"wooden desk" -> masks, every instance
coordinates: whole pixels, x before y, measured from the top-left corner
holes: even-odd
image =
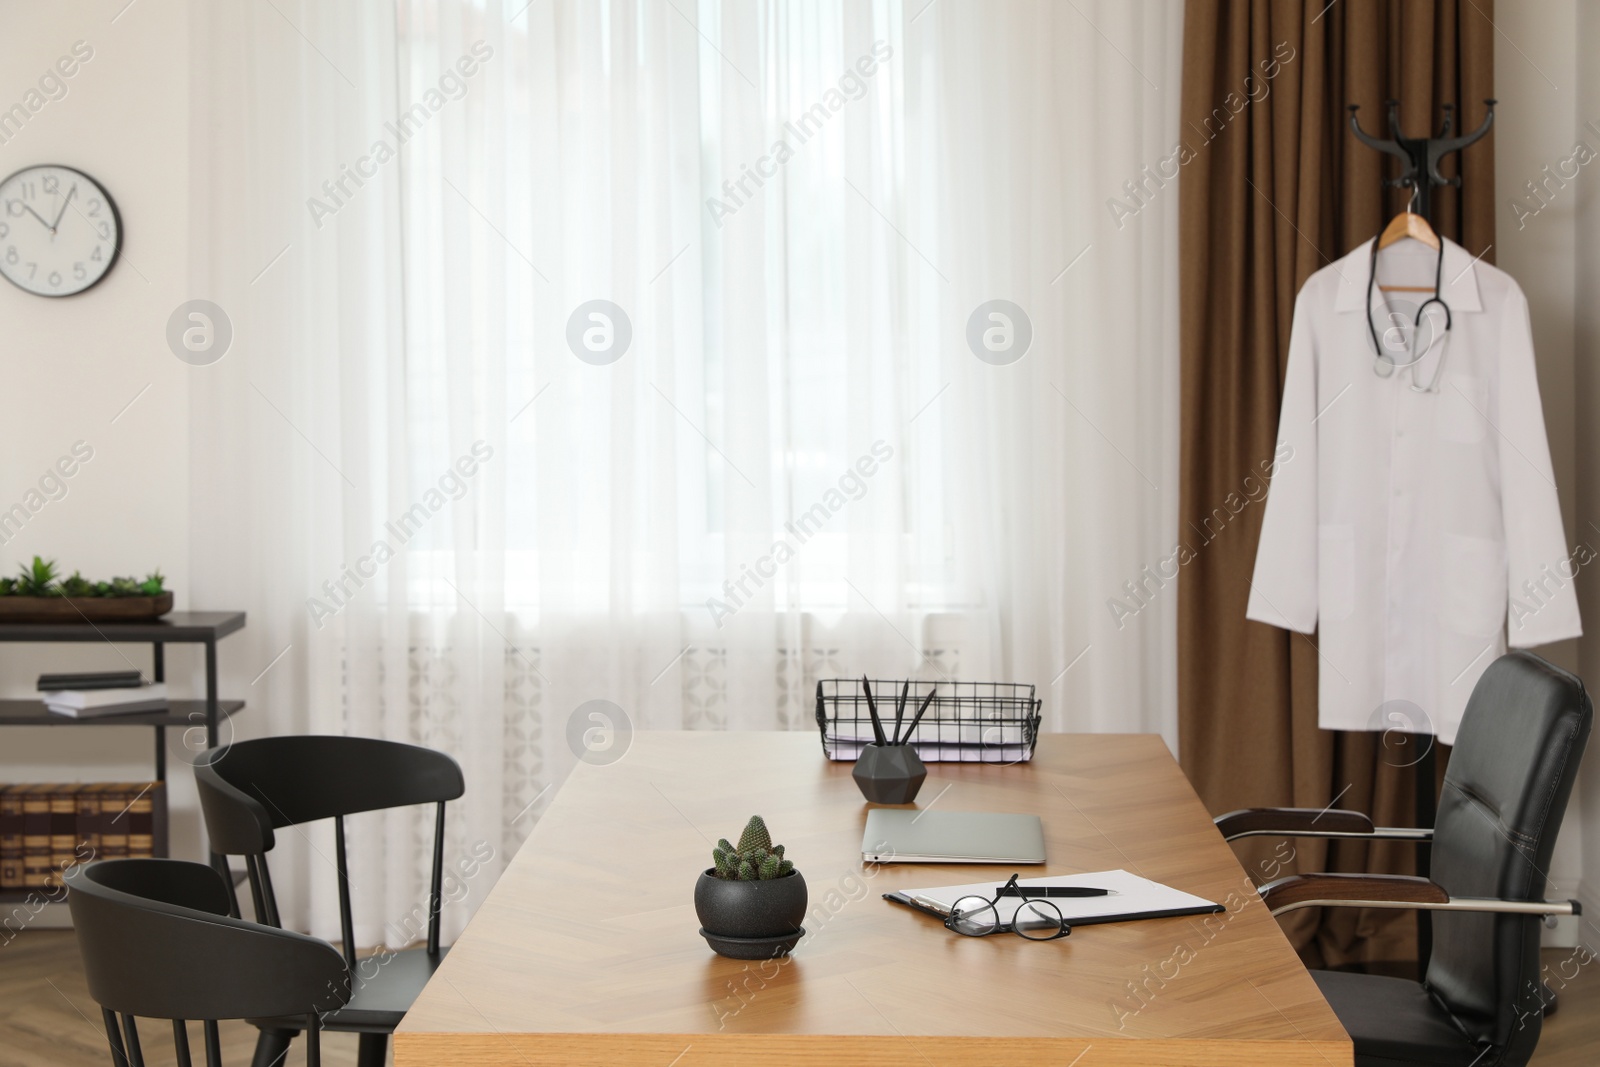
[[[613,765],[577,767],[401,1025],[395,1041],[397,1067],[456,1065],[692,1067],[745,1060],[838,1067],[861,1065],[1127,1064],[1139,1067],[1348,1066],[1352,1045],[1160,739],[1150,735],[1046,735],[1031,763],[1013,767],[933,764],[919,800],[939,809],[1035,812],[1043,816],[1049,863],[1029,875],[1122,868],[1231,906],[1226,914],[1079,927],[1065,940],[1034,944],[1009,935],[973,940],[946,933],[934,920],[879,898],[894,888],[979,881],[997,875],[991,866],[863,865],[859,852],[867,808],[850,777],[851,765],[826,762],[812,733],[643,733]],[[762,814],[808,881],[807,937],[788,960],[749,963],[716,957],[698,935],[691,890],[718,837],[734,837],[750,814]]]

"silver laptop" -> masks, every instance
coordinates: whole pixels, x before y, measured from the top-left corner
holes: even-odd
[[[861,850],[864,862],[1041,864],[1046,861],[1041,819],[1037,815],[972,812],[951,812],[878,808],[869,811]]]

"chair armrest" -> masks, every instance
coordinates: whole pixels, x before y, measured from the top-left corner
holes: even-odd
[[[1432,829],[1376,827],[1365,813],[1341,809],[1279,808],[1254,808],[1237,810],[1217,817],[1213,821],[1227,841],[1253,836],[1384,839],[1410,840],[1422,842],[1431,841]]]
[[[1578,901],[1533,901],[1451,897],[1443,888],[1427,879],[1409,876],[1391,875],[1320,873],[1283,878],[1259,887],[1262,899],[1274,916],[1307,907],[1331,906],[1418,910],[1486,912],[1545,916],[1582,914]]]
[[[1250,808],[1233,811],[1215,818],[1214,823],[1226,840],[1249,836],[1272,834],[1297,836],[1305,833],[1330,832],[1368,835],[1375,829],[1371,819],[1363,813],[1340,809],[1282,808]]]
[[[1274,914],[1331,901],[1338,902],[1379,900],[1410,905],[1447,902],[1450,898],[1443,888],[1425,878],[1397,875],[1319,873],[1284,877],[1261,886],[1259,892],[1263,901]]]

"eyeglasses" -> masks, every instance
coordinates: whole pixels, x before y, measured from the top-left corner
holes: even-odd
[[[1015,873],[991,900],[973,894],[956,900],[945,920],[946,928],[963,936],[980,937],[1008,930],[1027,940],[1046,941],[1069,936],[1070,930],[1057,906],[1046,899],[1034,899],[1030,890],[1017,885],[1018,877]],[[1007,921],[1001,921],[998,905],[1001,898],[1021,898],[1014,915]],[[1037,893],[1044,895],[1042,887]]]

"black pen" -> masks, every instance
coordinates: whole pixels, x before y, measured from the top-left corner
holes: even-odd
[[[1009,886],[996,887],[997,896],[1006,897],[1041,898],[1085,898],[1111,895],[1112,891],[1104,888],[1048,886],[1035,887]]]

